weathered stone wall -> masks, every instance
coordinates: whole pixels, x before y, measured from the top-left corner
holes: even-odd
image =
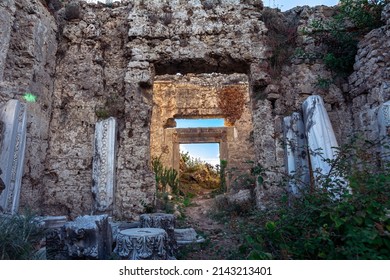
[[[245,161],[254,161],[253,133],[252,116],[252,103],[249,94],[248,76],[241,74],[223,75],[214,73],[215,74],[189,75],[178,75],[172,76],[168,75],[156,77],[153,92],[153,102],[154,102],[151,126],[151,145],[152,157],[161,157],[163,164],[169,167],[173,167],[172,156],[172,137],[169,137],[170,120],[177,118],[193,118],[197,119],[212,118],[221,118],[225,119],[225,124],[234,128],[234,134],[231,141],[227,143],[227,160],[229,168],[247,168],[247,165],[242,166]],[[229,123],[229,113],[235,113],[239,113],[238,118],[233,123]],[[229,105],[232,112],[224,110],[222,103],[224,99],[229,100]],[[235,91],[237,93],[233,96],[225,96],[223,88],[231,88],[234,92],[228,93],[233,95]]]
[[[382,12],[382,19],[387,24],[380,28],[373,30],[364,37],[360,42],[358,46],[358,52],[356,57],[356,61],[354,65],[354,72],[349,78],[349,92],[352,98],[352,109],[354,124],[354,129],[362,133],[371,140],[379,140],[379,133],[377,121],[377,112],[379,106],[390,99],[390,7],[389,3]]]
[[[57,49],[57,26],[53,16],[39,1],[31,0],[4,0],[0,4],[0,104],[11,99],[18,99],[25,102],[21,97],[26,93],[31,93],[37,96],[37,101],[33,103],[27,103],[27,129],[26,158],[22,185],[21,202],[24,206],[38,207],[42,201],[41,192],[43,188],[40,180],[44,170],[48,146],[49,130],[52,108],[52,98],[56,61],[55,56]]]
[[[270,50],[267,46],[267,29],[261,20],[262,6],[260,1],[234,0],[222,1],[204,0],[145,1],[139,0],[115,2],[111,5],[64,1],[67,6],[56,12],[62,6],[51,1],[48,9],[38,0],[3,0],[0,4],[0,104],[14,98],[21,100],[24,93],[29,92],[37,96],[37,102],[27,104],[28,118],[26,159],[22,190],[22,206],[30,205],[48,214],[70,215],[89,214],[92,210],[92,162],[95,121],[111,116],[118,118],[117,186],[115,212],[116,217],[134,218],[143,209],[142,204],[151,202],[154,189],[154,177],[150,169],[150,144],[155,145],[150,135],[153,105],[153,87],[155,75],[197,73],[247,73],[249,84],[245,110],[248,114],[244,122],[237,121],[235,125],[240,139],[252,139],[249,127],[250,110],[252,114],[254,154],[257,162],[265,166],[283,165],[284,152],[281,138],[283,117],[301,109],[302,101],[309,95],[318,94],[323,97],[339,143],[344,143],[353,130],[376,129],[374,119],[376,106],[389,99],[389,4],[383,14],[388,25],[370,32],[360,43],[354,72],[349,78],[349,82],[338,78],[325,89],[319,86],[319,79],[333,78],[320,58],[309,55],[321,49],[304,30],[314,19],[331,17],[335,11],[324,6],[313,8],[303,7],[294,9],[284,14],[285,18],[298,22],[297,48],[306,55],[297,54],[283,68],[278,78],[271,79],[267,72]],[[245,144],[248,149],[244,154],[249,154],[253,146]],[[242,160],[238,152],[234,160]]]
[[[50,145],[44,180],[43,197],[45,211],[51,214],[68,214],[72,216],[90,212],[92,204],[91,185],[91,169],[94,126],[99,117],[116,116],[119,122],[118,137],[117,187],[115,213],[117,217],[134,217],[144,209],[140,202],[149,203],[153,197],[154,185],[154,177],[150,169],[150,126],[153,103],[152,96],[152,88],[155,72],[159,74],[182,72],[249,72],[252,68],[257,68],[257,75],[251,75],[251,83],[261,82],[265,74],[256,65],[267,56],[266,48],[262,41],[265,31],[264,25],[258,20],[260,7],[249,4],[236,5],[241,1],[226,1],[220,5],[198,1],[133,1],[116,3],[112,6],[88,4],[81,2],[79,11],[71,20],[65,16],[60,26],[62,31],[57,59],[57,63]],[[67,13],[67,8],[58,13]]]
[[[284,13],[284,20],[297,23],[297,32],[295,51],[290,60],[283,67],[279,76],[271,81],[262,93],[256,104],[268,104],[268,108],[264,107],[253,111],[254,116],[259,115],[258,119],[269,124],[268,132],[273,134],[274,141],[269,141],[265,144],[261,145],[265,140],[261,129],[257,128],[255,122],[255,146],[257,150],[267,148],[261,154],[275,152],[276,159],[271,165],[281,166],[284,162],[284,152],[282,142],[283,133],[281,124],[283,117],[289,115],[293,112],[300,112],[303,101],[309,96],[315,94],[322,96],[339,145],[347,143],[355,132],[365,131],[365,135],[372,139],[379,139],[377,117],[378,106],[389,99],[390,60],[389,47],[389,17],[390,5],[386,5],[382,17],[386,25],[370,32],[360,41],[353,74],[347,79],[336,77],[327,69],[322,58],[325,49],[323,45],[315,43],[315,39],[310,36],[311,24],[315,21],[332,17],[335,13],[334,9],[323,6],[313,7],[298,7]],[[270,200],[271,195],[279,193],[271,187],[268,191],[263,191],[259,196],[259,200]],[[325,86],[321,86],[321,81],[329,83]],[[260,157],[260,162],[266,160]],[[272,154],[267,157],[272,159]]]
[[[114,116],[119,119],[120,132],[119,138],[123,140],[125,116],[127,110],[125,106],[127,95],[124,79],[127,65],[124,46],[127,41],[127,28],[126,17],[129,11],[127,5],[111,9],[100,5],[88,5],[81,3],[79,7],[79,17],[71,20],[64,20],[57,59],[57,63],[50,140],[50,146],[44,180],[43,202],[45,211],[51,214],[68,214],[72,216],[91,213],[93,204],[91,191],[92,183],[92,172],[93,138],[95,130],[95,124],[99,119]],[[129,196],[123,189],[119,189],[119,196]],[[121,180],[127,180],[123,175]],[[64,9],[59,12],[64,14]]]

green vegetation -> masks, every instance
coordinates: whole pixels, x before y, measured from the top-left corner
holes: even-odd
[[[188,153],[181,153],[180,170],[180,189],[182,194],[199,195],[214,190],[218,189],[220,186],[220,174],[222,174],[222,165],[221,168],[221,173],[217,167],[219,166],[215,167],[198,159],[191,157]]]
[[[316,20],[312,22],[311,27],[312,31],[309,33],[315,40],[317,45],[322,44],[326,47],[327,51],[323,55],[324,62],[328,69],[333,71],[337,75],[344,77],[348,76],[353,70],[353,65],[355,61],[358,40],[372,29],[379,27],[384,23],[381,20],[381,11],[388,2],[388,0],[340,0],[339,10],[336,16],[329,20]]]
[[[219,172],[217,168],[198,159],[193,158],[187,153],[181,153],[180,168],[180,176],[176,169],[164,167],[160,157],[152,159],[152,167],[155,175],[156,187],[156,193],[154,205],[143,204],[146,212],[153,212],[157,210],[172,213],[176,210],[181,210],[181,208],[190,206],[194,197],[214,190],[220,187],[219,180]]]
[[[374,152],[378,144],[356,138],[352,143],[340,149],[337,158],[329,162],[332,167],[332,174],[342,176],[348,181],[351,192],[345,191],[334,195],[333,190],[343,184],[338,179],[331,180],[332,176],[314,174],[316,186],[309,188],[299,197],[289,197],[286,193],[278,203],[277,207],[263,211],[254,212],[251,216],[242,218],[238,232],[242,242],[236,257],[250,259],[390,259],[390,164],[380,166]]]
[[[36,253],[38,246],[44,235],[44,231],[38,224],[33,214],[27,213],[29,214],[9,216],[4,215],[0,216],[0,260],[19,260],[36,259],[40,257]]]

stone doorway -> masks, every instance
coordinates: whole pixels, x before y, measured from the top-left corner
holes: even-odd
[[[246,161],[255,161],[255,155],[253,141],[252,109],[249,91],[249,82],[246,74],[222,74],[212,73],[208,74],[167,75],[155,76],[153,90],[153,105],[150,140],[151,146],[151,157],[159,157],[164,166],[175,169],[179,172],[180,156],[180,144],[209,143],[219,143],[220,159],[227,161],[229,168],[240,169],[247,169]],[[175,119],[208,119],[219,118],[225,121],[224,127],[177,128]]]

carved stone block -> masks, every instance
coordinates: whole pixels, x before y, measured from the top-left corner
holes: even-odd
[[[308,161],[307,142],[306,140],[304,124],[301,115],[298,113],[293,113],[292,115],[284,118],[283,122],[285,157],[285,164],[286,170],[290,178],[288,185],[289,191],[295,195],[299,195],[299,190],[305,186],[308,186],[310,182],[310,173]]]
[[[111,228],[108,222],[108,215],[99,215],[97,216],[86,216],[78,217],[75,221],[66,223],[64,226],[65,234],[65,244],[68,255],[70,259],[97,259],[102,260],[107,259],[110,257],[112,249],[112,237]]]
[[[162,229],[158,228],[135,228],[121,231],[118,233],[116,245],[114,251],[120,258],[128,260],[164,260],[168,259],[167,242],[168,237],[166,232]]]
[[[169,257],[174,258],[177,249],[177,245],[174,232],[176,220],[174,214],[156,213],[151,214],[144,214],[140,215],[140,222],[141,228],[162,228],[167,232],[168,236],[168,249],[167,247]]]
[[[93,182],[92,191],[94,199],[94,209],[96,213],[112,213],[114,205],[115,192],[116,162],[116,141],[117,123],[115,118],[111,117],[96,124],[95,131],[93,165]]]
[[[46,259],[51,260],[63,260],[68,259],[68,256],[65,244],[65,239],[64,241],[65,236],[64,225],[67,221],[67,216],[48,216],[46,217],[39,218],[39,220],[43,225],[46,230],[46,235],[45,233],[46,241]]]
[[[382,143],[381,148],[381,156],[382,160],[386,161],[390,161],[390,101],[388,101],[383,104],[380,107],[378,111],[378,120],[380,139]]]
[[[2,170],[2,174],[0,175],[5,187],[0,197],[0,206],[5,213],[14,214],[18,212],[21,183],[23,172],[25,151],[26,137],[26,106],[17,100],[9,100],[0,110],[0,121],[2,124],[2,140],[0,144],[0,169]]]

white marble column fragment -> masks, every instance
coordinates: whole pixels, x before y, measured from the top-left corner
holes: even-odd
[[[310,173],[308,161],[307,142],[306,140],[304,124],[300,113],[295,112],[290,116],[284,117],[283,121],[283,125],[285,145],[285,162],[286,170],[290,178],[288,185],[289,191],[295,195],[299,195],[301,189],[310,184]]]
[[[334,193],[336,199],[340,194],[347,185],[344,179],[336,175],[330,174],[332,167],[328,161],[336,159],[338,145],[333,128],[330,121],[322,99],[320,96],[313,95],[307,98],[302,105],[306,133],[310,155],[310,161],[314,176],[317,180],[320,176],[327,177],[337,184],[335,184],[326,186]]]
[[[6,213],[14,214],[17,213],[19,205],[21,182],[23,174],[25,152],[26,138],[26,124],[27,120],[26,115],[26,105],[16,100],[9,100],[0,110],[0,115],[2,139],[0,146],[0,167],[2,171],[2,179],[5,185],[5,188],[0,197],[0,205]]]
[[[95,131],[94,147],[93,168],[93,182],[92,191],[94,198],[94,210],[98,213],[110,213],[113,211],[115,194],[116,174],[116,141],[117,123],[115,118],[111,117],[96,124]]]
[[[378,113],[378,119],[379,131],[381,143],[381,157],[383,161],[389,161],[390,163],[390,101],[386,102],[380,106]]]

